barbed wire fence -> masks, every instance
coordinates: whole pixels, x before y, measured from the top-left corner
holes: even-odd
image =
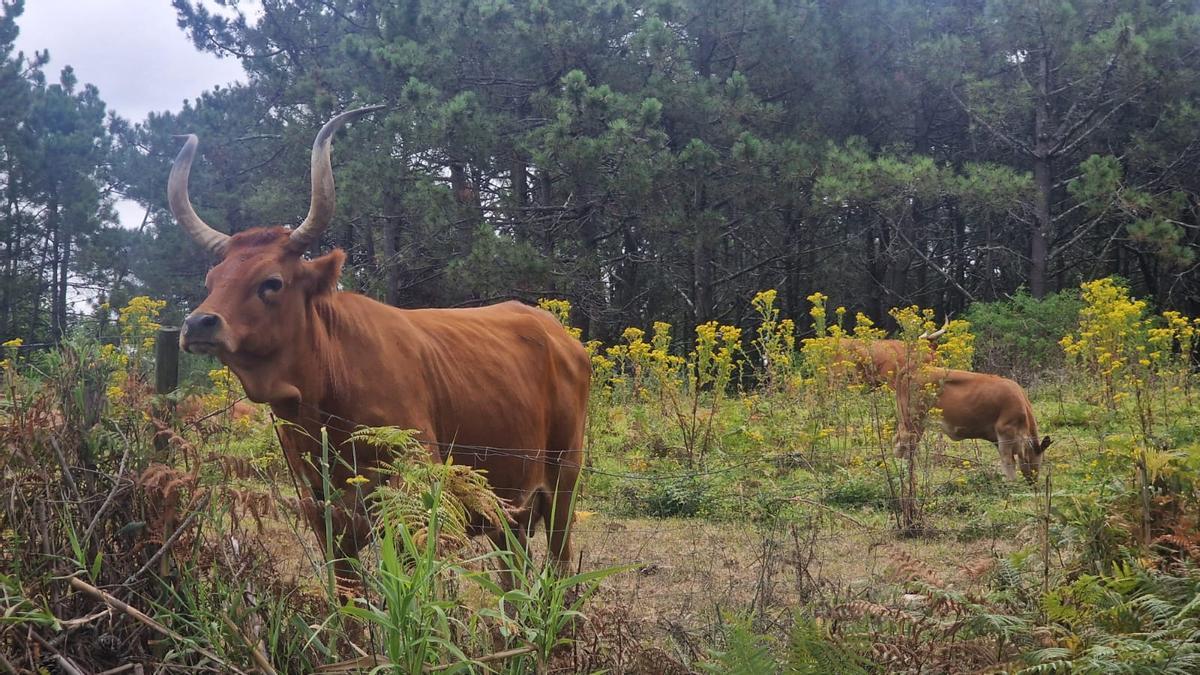
[[[855,513],[831,506],[822,485],[807,494],[760,495],[749,489],[708,490],[705,498],[727,504],[743,504],[743,508],[725,508],[718,518],[656,518],[629,513],[614,516],[589,513],[571,525],[580,569],[619,567],[629,570],[607,582],[602,595],[606,603],[628,609],[627,618],[654,632],[687,659],[697,659],[729,616],[748,616],[764,629],[787,624],[795,608],[814,602],[828,606],[870,593],[870,587],[850,580],[883,579],[897,552],[914,548],[913,541],[900,538],[894,525],[879,520],[879,513]],[[1021,540],[1033,540],[1027,526],[1040,516],[1034,503],[1037,491],[1022,484],[1008,491],[1007,500],[1019,506],[1019,518],[985,527],[974,524],[928,531],[930,538],[972,543],[960,555],[937,560],[938,565],[958,570],[968,579],[979,562],[1012,551]],[[699,470],[658,473],[623,472],[584,463],[579,466],[584,492],[589,478],[688,486],[698,479],[760,468],[779,468],[811,454],[799,451],[765,454]],[[530,462],[538,449],[501,448],[450,443],[428,443],[447,453],[470,452],[477,458],[501,457]],[[294,523],[291,542],[307,552],[309,569],[318,569],[326,562],[307,529]],[[362,426],[346,418],[308,405],[316,424],[347,434]],[[950,453],[936,444],[929,457],[952,469],[962,469],[964,460],[977,468],[983,463],[979,450],[972,456]],[[877,446],[860,446],[856,450],[878,452]],[[533,546],[545,553],[539,541]]]
[[[719,518],[652,518],[629,512],[616,515],[587,513],[572,525],[578,566],[583,569],[611,567],[629,568],[605,583],[601,600],[628,611],[624,618],[651,629],[687,658],[699,658],[728,614],[748,615],[762,625],[787,622],[790,610],[805,603],[822,602],[864,594],[870,590],[849,580],[878,578],[892,557],[891,550],[909,546],[878,513],[864,514],[831,505],[825,486],[819,483],[807,494],[761,494],[755,486],[707,487],[706,498],[724,505]],[[688,487],[701,479],[758,469],[779,469],[813,457],[813,448],[739,458],[698,470],[654,473],[619,471],[584,461],[579,467],[585,499],[576,509],[587,507],[587,483],[591,479]],[[301,517],[282,508],[274,524],[273,554],[290,559],[291,569],[297,576],[323,570],[329,561]],[[969,555],[1006,553],[1013,537],[1029,538],[1009,521],[989,529],[972,524],[930,532],[938,538],[977,542]],[[439,450],[527,461],[540,449],[502,448],[435,442]],[[965,459],[977,467],[984,461],[977,446],[974,457],[949,453],[935,441],[928,458],[958,471]],[[255,466],[251,479],[266,486],[276,505],[288,505],[289,499],[279,488],[279,472]],[[312,406],[309,411],[320,425],[348,434],[362,425]],[[1025,510],[1036,491],[1019,486],[1009,490],[1006,499],[1020,504],[1026,523],[1039,515],[1035,509]],[[197,430],[202,422],[230,413],[244,396],[186,422],[179,431]],[[166,330],[158,337],[176,347],[159,350],[159,359],[179,358],[177,335]],[[1079,449],[1099,442],[1070,434],[1068,445]],[[877,453],[882,448],[873,445],[838,449]],[[159,393],[169,393],[178,383],[158,382]],[[944,562],[962,567],[971,563],[969,557]],[[213,505],[209,508],[238,509],[239,505]],[[220,461],[218,451],[207,456]]]

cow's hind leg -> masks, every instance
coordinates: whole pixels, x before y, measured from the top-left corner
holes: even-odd
[[[585,466],[584,442],[588,394],[586,385],[581,390],[573,392],[576,404],[562,410],[560,415],[553,416],[545,458],[544,488],[547,492],[546,507],[542,515],[546,530],[549,558],[558,573],[563,576],[570,571],[573,553],[571,540],[575,501],[579,494],[581,472]]]
[[[570,568],[572,556],[571,529],[574,513],[574,500],[579,479],[580,469],[577,464],[572,465],[565,461],[563,466],[555,467],[547,472],[550,490],[542,516],[546,531],[549,557],[559,574],[566,574]],[[581,457],[582,453],[563,453],[569,462],[577,462],[576,456]]]

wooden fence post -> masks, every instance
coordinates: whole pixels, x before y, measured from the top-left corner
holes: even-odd
[[[153,416],[158,419],[167,420],[174,416],[175,405],[174,401],[163,396],[177,390],[179,377],[179,327],[161,327],[157,335],[155,346],[155,392],[161,396],[153,405]],[[160,460],[165,460],[169,452],[169,436],[160,430],[154,435],[153,444]]]
[[[178,387],[179,375],[179,335],[180,329],[176,327],[161,327],[158,333],[155,349],[155,388],[157,394],[169,394]]]

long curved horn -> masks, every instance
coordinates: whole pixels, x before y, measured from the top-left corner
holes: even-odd
[[[948,316],[947,316],[942,327],[936,331],[932,333],[925,332],[920,335],[918,339],[923,339],[934,340],[941,337],[947,331],[950,321]]]
[[[321,129],[314,140],[311,159],[311,179],[312,183],[310,209],[304,221],[290,235],[291,248],[302,251],[312,244],[328,226],[332,220],[336,203],[334,182],[331,161],[331,140],[337,130],[347,122],[386,107],[382,105],[377,105],[344,112],[329,120]]]
[[[174,161],[169,177],[167,189],[169,206],[173,215],[187,234],[206,250],[219,257],[223,257],[228,245],[230,237],[206,224],[196,213],[191,205],[188,190],[188,183],[191,165],[198,145],[198,137],[193,133],[174,138],[185,138],[186,142]]]

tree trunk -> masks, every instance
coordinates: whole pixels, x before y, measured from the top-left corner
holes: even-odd
[[[548,170],[539,168],[534,171],[534,197],[536,205],[543,207],[551,206],[553,201],[553,189],[552,180]],[[548,257],[553,253],[555,245],[553,229],[549,227],[543,227],[543,231],[538,238],[541,252]]]
[[[805,269],[803,257],[803,223],[795,209],[789,209],[786,216],[789,232],[788,241],[791,249],[788,256],[784,289],[784,296],[781,303],[785,316],[798,317],[804,314],[801,273]]]
[[[19,294],[14,287],[16,282],[17,246],[19,239],[19,209],[11,162],[7,169],[7,194],[5,219],[7,224],[3,285],[0,289],[0,335],[15,335],[15,320],[16,314],[14,304]]]
[[[715,253],[713,245],[714,238],[712,216],[706,213],[706,190],[701,182],[694,187],[692,219],[696,227],[692,253],[692,324],[698,325],[711,320],[713,313],[713,275],[712,264]]]
[[[67,329],[67,303],[70,262],[72,250],[72,240],[70,227],[63,227],[61,258],[59,266],[56,302],[58,314],[55,318],[57,327],[55,335],[56,339],[61,338]]]
[[[519,151],[514,149],[512,155],[510,168],[512,212],[510,217],[516,238],[521,242],[528,243],[531,239],[529,216],[524,208],[528,203],[528,192],[527,165],[525,157]]]
[[[57,340],[61,338],[65,328],[59,320],[66,313],[60,306],[60,297],[65,297],[65,294],[60,294],[59,268],[61,263],[64,243],[56,192],[51,190],[47,206],[46,225],[52,239],[51,253],[49,263],[50,280],[49,289],[51,297],[51,338]]]
[[[387,292],[386,303],[392,306],[400,306],[401,301],[400,292],[400,286],[402,279],[402,266],[399,261],[400,238],[403,221],[398,218],[389,218],[383,230],[384,246],[383,246],[386,257],[387,275]]]
[[[1035,203],[1035,221],[1031,230],[1029,275],[1030,293],[1035,298],[1043,298],[1046,292],[1045,278],[1047,266],[1047,248],[1046,237],[1052,222],[1050,206],[1053,177],[1050,157],[1034,157],[1034,179],[1036,192]]]
[[[1046,239],[1052,229],[1051,196],[1053,185],[1052,158],[1052,134],[1054,126],[1052,115],[1050,94],[1052,78],[1048,46],[1043,45],[1039,51],[1037,93],[1034,124],[1034,146],[1033,169],[1036,194],[1035,201],[1035,221],[1031,231],[1029,278],[1030,294],[1040,300],[1046,293],[1047,246]]]

